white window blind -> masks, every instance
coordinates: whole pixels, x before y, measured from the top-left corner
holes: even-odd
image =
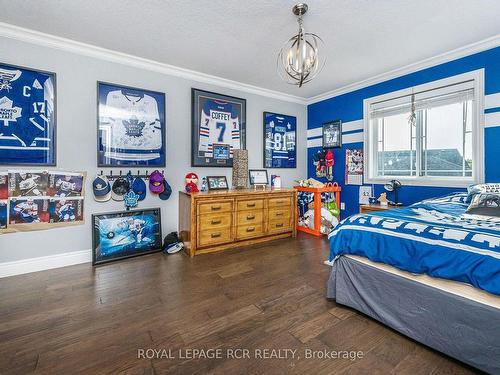
[[[377,182],[395,178],[406,179],[408,183],[450,186],[464,186],[477,180],[480,174],[476,169],[481,167],[478,161],[478,141],[481,137],[478,119],[477,80],[466,77],[469,79],[432,83],[369,99],[365,101],[365,150],[368,159],[365,177],[366,182]]]

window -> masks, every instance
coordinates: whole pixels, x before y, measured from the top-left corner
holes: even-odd
[[[365,183],[381,183],[396,178],[408,185],[423,185],[461,187],[474,183],[483,182],[483,151],[482,142],[483,136],[481,120],[483,93],[483,71],[479,70],[442,80],[365,100],[364,105],[364,145],[367,158],[365,173]]]

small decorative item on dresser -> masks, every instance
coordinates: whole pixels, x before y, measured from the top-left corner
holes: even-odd
[[[234,188],[246,188],[248,183],[248,150],[239,149],[235,149],[233,152],[233,163],[232,184]]]
[[[268,178],[267,170],[263,169],[264,170],[249,170],[249,174],[250,184],[255,186],[256,185],[266,185],[269,183]]]
[[[198,186],[197,185],[198,181],[198,177],[196,173],[191,172],[187,174],[186,173],[185,180],[186,183],[185,188],[186,192],[190,193],[193,192],[199,192]]]
[[[281,178],[279,175],[271,175],[271,187],[278,189],[282,187],[282,183]]]
[[[227,181],[226,176],[207,176],[208,190],[228,190],[228,185]]]

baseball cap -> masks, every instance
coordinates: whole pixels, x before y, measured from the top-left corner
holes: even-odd
[[[111,199],[111,189],[110,184],[107,178],[103,175],[97,175],[92,183],[93,187],[94,199],[99,202],[103,202],[108,201]]]
[[[164,179],[162,174],[158,170],[154,170],[156,171],[152,172],[149,178],[149,188],[151,192],[157,194],[162,193],[165,189],[165,187],[163,183]]]
[[[111,193],[111,198],[116,201],[122,201],[124,200],[124,196],[129,190],[129,185],[128,181],[124,178],[122,177],[118,177],[114,182],[112,186]]]
[[[187,174],[186,173],[185,179],[198,179],[198,177],[196,173],[191,172]]]
[[[168,200],[172,192],[172,190],[170,186],[166,180],[164,179],[163,178],[164,191],[159,194],[159,198],[162,200]]]
[[[139,196],[138,200],[141,201],[145,199],[146,195],[146,185],[143,179],[139,177],[136,177],[133,181],[132,186],[132,190]]]

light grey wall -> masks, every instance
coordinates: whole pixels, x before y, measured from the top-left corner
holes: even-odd
[[[230,183],[231,168],[190,168],[191,140],[191,86],[247,99],[247,145],[250,168],[262,168],[263,141],[262,114],[265,110],[297,116],[297,169],[269,170],[269,174],[273,173],[281,175],[283,186],[292,186],[294,179],[306,177],[306,167],[307,153],[306,106],[200,83],[181,78],[126,66],[55,49],[51,49],[10,39],[0,38],[0,62],[13,64],[55,72],[57,76],[57,169],[87,172],[85,211],[85,225],[32,232],[0,235],[0,263],[9,261],[89,249],[91,248],[91,213],[124,210],[123,202],[96,203],[93,199],[90,183],[97,172],[96,147],[96,81],[103,81],[149,89],[166,93],[166,115],[167,137],[166,178],[174,192],[167,202],[149,195],[138,208],[161,207],[162,215],[162,228],[164,234],[177,230],[178,202],[178,190],[183,190],[185,174],[192,170],[200,176],[213,175],[226,175]],[[0,170],[7,170],[6,166],[0,166]]]

